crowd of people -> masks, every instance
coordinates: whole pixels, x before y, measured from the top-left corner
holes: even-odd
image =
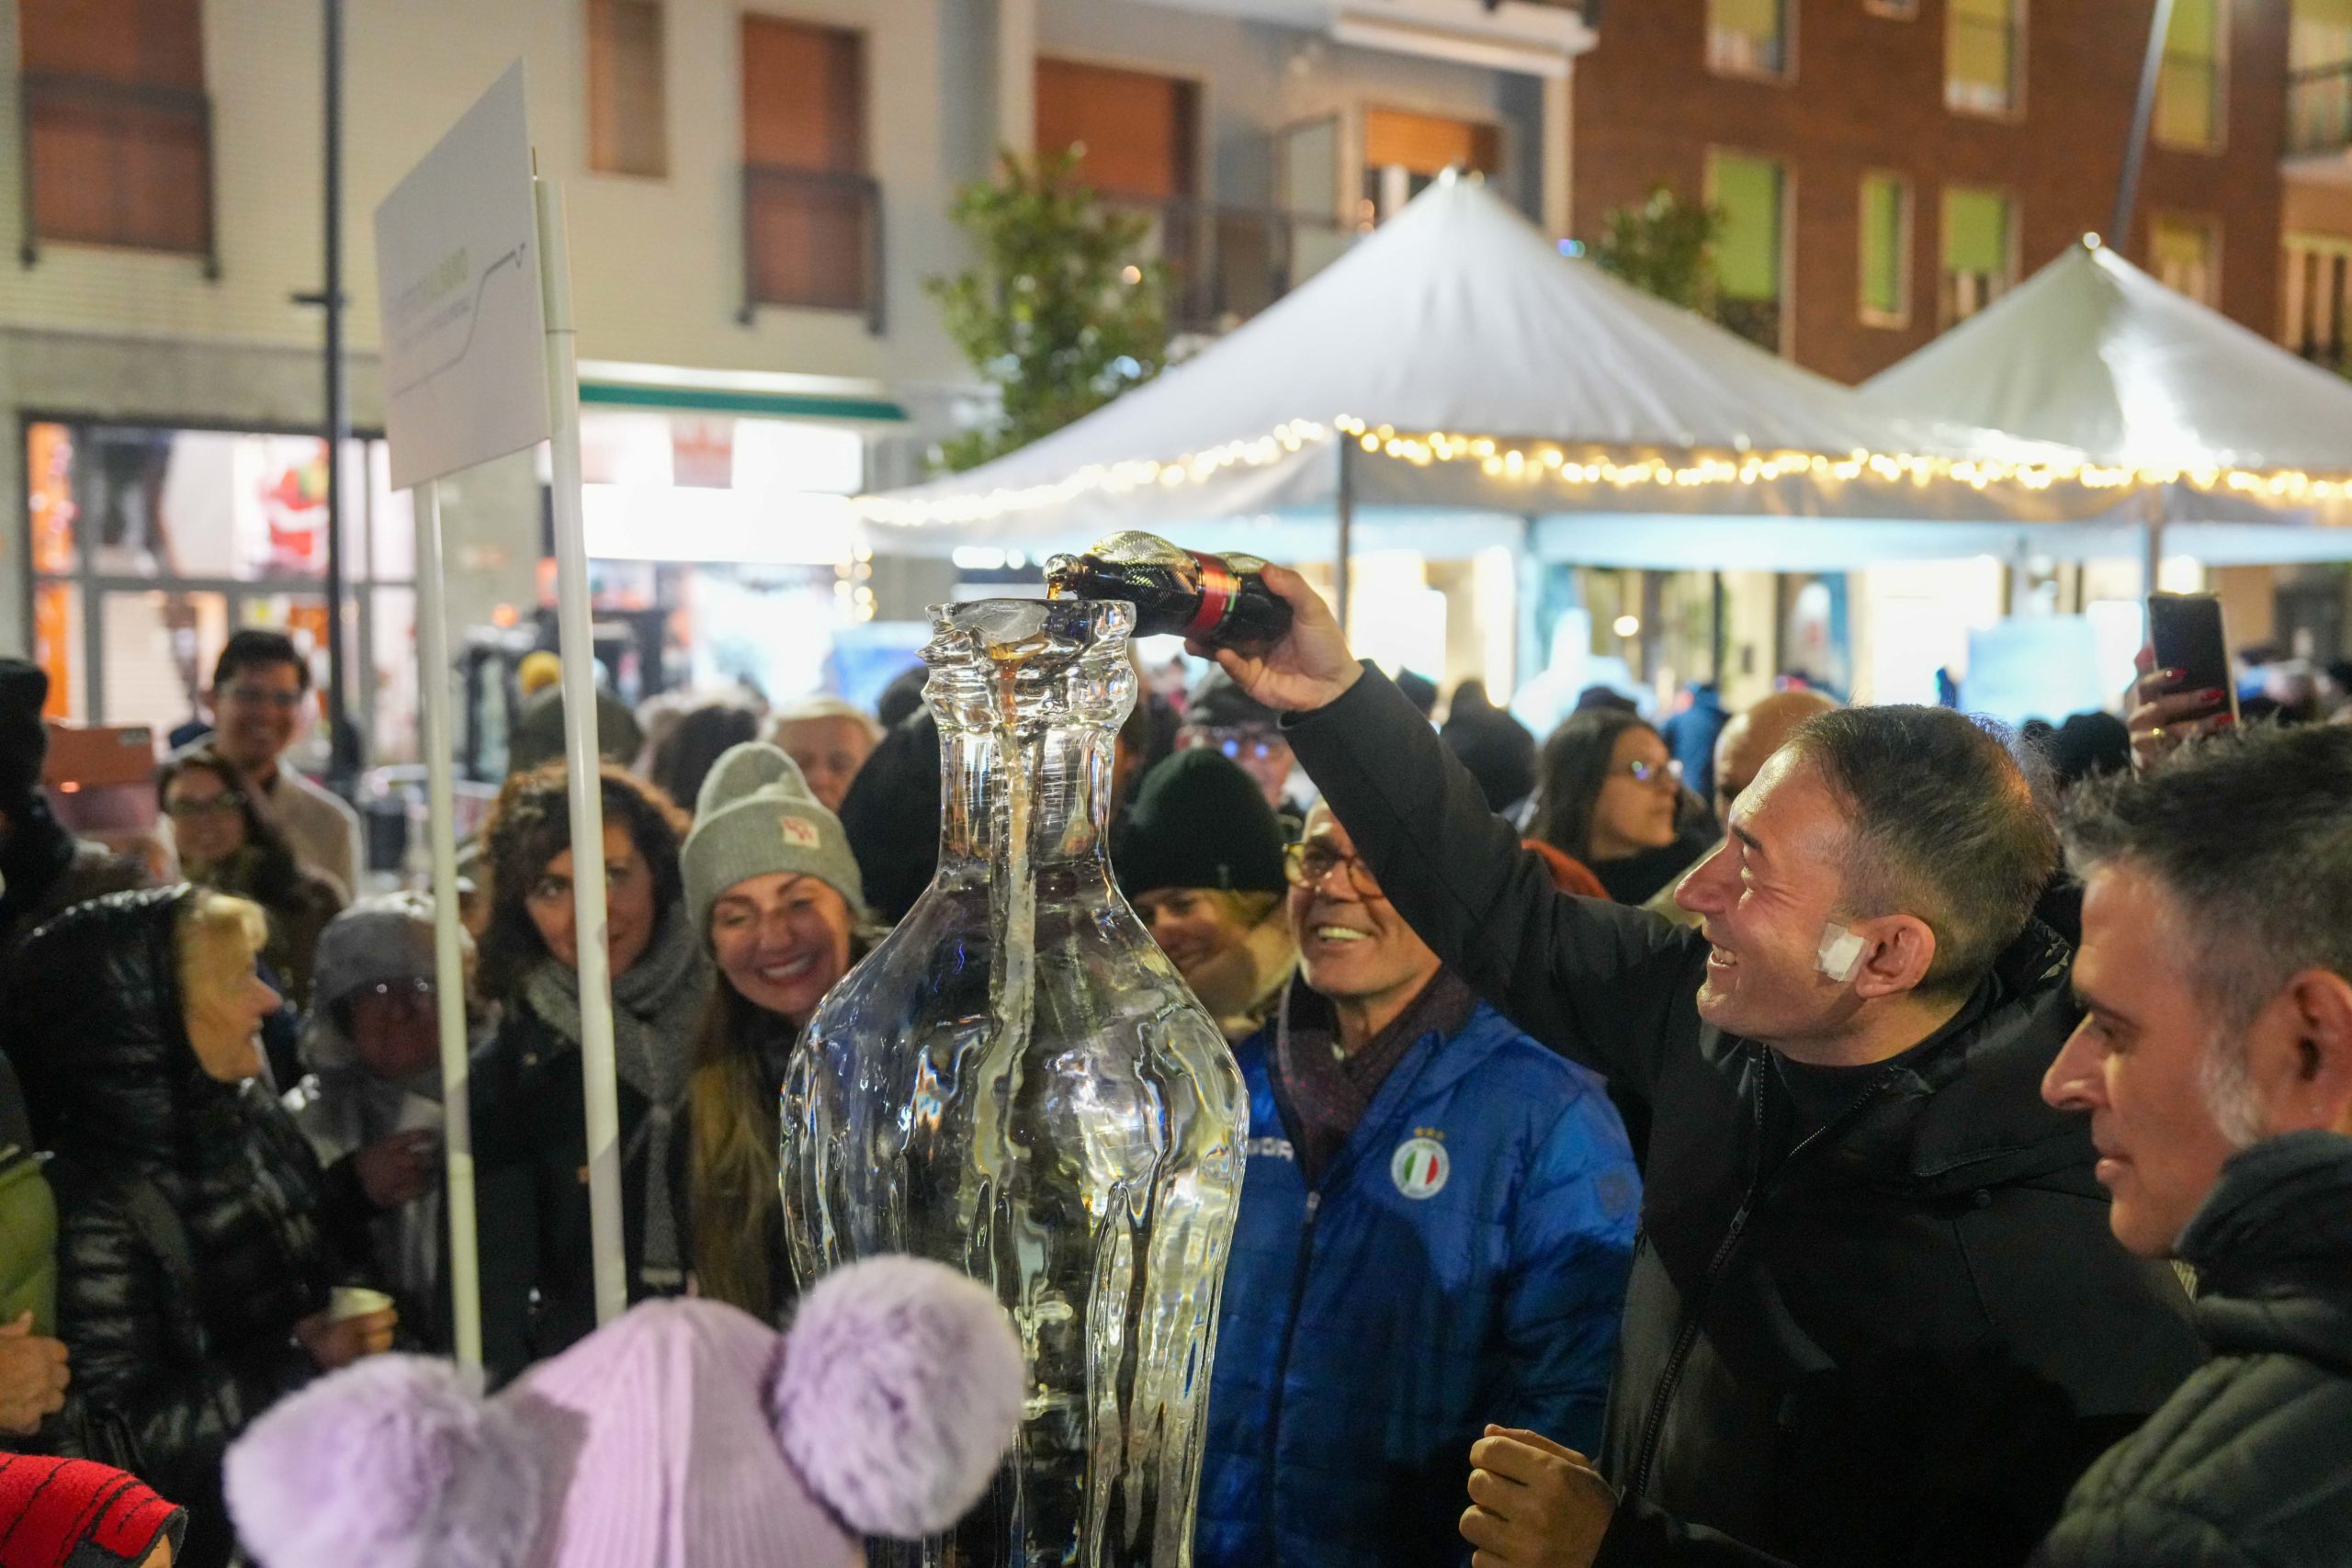
[[[1944,708],[1855,707],[1799,683],[1733,713],[1703,686],[1657,724],[1601,687],[1541,741],[1474,681],[1452,693],[1358,664],[1322,603],[1276,568],[1296,626],[1263,656],[1220,653],[1191,689],[1146,690],[1117,738],[1110,867],[1138,917],[1232,1045],[1248,1094],[1243,1194],[1223,1290],[1195,1553],[1205,1568],[1556,1568],[1562,1564],[2317,1564],[2352,1562],[2352,730],[2324,723],[2333,676],[2257,657],[2234,725],[2151,669],[2118,706],[2011,735]],[[444,1083],[432,898],[368,890],[351,809],[285,761],[310,705],[308,664],[282,636],[241,632],[220,657],[210,716],[155,777],[172,879],[67,832],[40,789],[45,677],[0,660],[0,1446],[136,1474],[142,1526],[198,1568],[229,1563],[243,1435],[302,1430],[342,1404],[297,1393],[338,1369],[454,1346],[441,1142]],[[929,882],[937,852],[940,748],[915,671],[872,713],[830,698],[769,713],[737,698],[596,707],[628,1292],[632,1303],[695,1296],[784,1329],[799,1305],[777,1190],[777,1084],[809,1015]],[[464,995],[488,1384],[512,1388],[599,1352],[581,1057],[581,961],[560,666],[533,655],[508,777],[470,851]]]

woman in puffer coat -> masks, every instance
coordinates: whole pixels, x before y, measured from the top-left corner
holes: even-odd
[[[58,1333],[70,1348],[75,1393],[90,1419],[64,1434],[69,1447],[108,1428],[129,1442],[130,1469],[192,1515],[182,1568],[220,1568],[233,1545],[220,1498],[220,1463],[226,1446],[269,1404],[318,1373],[390,1348],[395,1315],[387,1312],[331,1320],[326,1308],[364,1225],[356,1189],[333,1199],[304,1138],[262,1081],[258,1028],[280,1000],[254,972],[267,924],[256,905],[223,895],[182,886],[108,897],[76,908],[33,934],[6,1007],[37,1137],[58,1155],[51,1170],[60,1209]]]

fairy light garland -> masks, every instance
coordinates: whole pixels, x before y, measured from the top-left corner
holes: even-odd
[[[2002,484],[2041,492],[2063,483],[2098,491],[2183,483],[2201,491],[2223,491],[2262,502],[2296,503],[2352,499],[2352,478],[2318,477],[2299,469],[2261,470],[2219,466],[2160,468],[2094,463],[2048,463],[1854,451],[1841,455],[1783,450],[1640,457],[1625,461],[1552,442],[1507,442],[1492,436],[1442,432],[1406,432],[1342,415],[1329,425],[1307,420],[1290,421],[1264,435],[1231,442],[1169,461],[1136,459],[1087,467],[1054,483],[918,502],[864,495],[855,502],[862,520],[887,525],[917,526],[985,523],[1097,493],[1111,496],[1201,484],[1235,468],[1262,468],[1335,440],[1349,440],[1363,451],[1419,468],[1468,462],[1492,479],[1574,490],[1695,489],[1769,484],[1797,478],[1843,483],[1869,479],[1922,487],[1951,481],[1980,492]]]

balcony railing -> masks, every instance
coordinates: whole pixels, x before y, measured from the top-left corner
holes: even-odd
[[[1178,332],[1219,332],[1236,325],[1275,302],[1343,252],[1355,236],[1340,220],[1186,201],[1158,203],[1119,201],[1114,204],[1147,215],[1152,222],[1147,243],[1167,269],[1170,325]]]
[[[119,246],[201,256],[208,278],[220,276],[211,177],[211,107],[208,95],[197,90],[47,72],[27,72],[20,78],[19,105],[23,265],[36,265],[41,241]]]
[[[1721,74],[1775,77],[1787,74],[1787,50],[1785,33],[1777,30],[1767,32],[1736,28],[1710,28],[1707,36],[1707,62],[1710,70]]]
[[[1771,353],[1779,354],[1782,347],[1782,305],[1780,299],[1719,298],[1715,303],[1715,314],[1719,322],[1739,336]]]
[[[2352,59],[2290,73],[2289,85],[2286,151],[2290,155],[2337,152],[2352,147]]]
[[[879,181],[864,174],[747,164],[742,170],[745,299],[739,318],[748,326],[762,305],[861,312],[870,332],[879,337],[887,327],[883,216]]]

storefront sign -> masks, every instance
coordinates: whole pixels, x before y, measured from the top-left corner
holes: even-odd
[[[517,61],[376,209],[376,238],[381,296],[386,418],[393,487],[401,490],[534,445],[551,435],[543,308],[523,67]]]

